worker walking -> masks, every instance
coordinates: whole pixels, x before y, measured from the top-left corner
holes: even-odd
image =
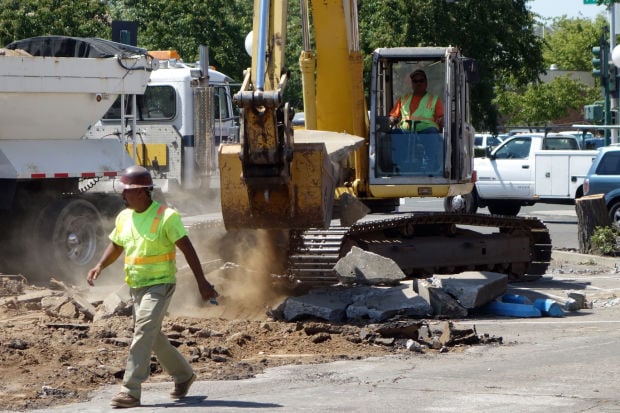
[[[196,279],[203,300],[213,300],[219,295],[212,285],[206,280],[199,259],[177,212],[151,199],[153,180],[148,170],[139,166],[132,166],[123,171],[120,180],[123,189],[122,196],[127,206],[117,217],[114,229],[109,236],[110,242],[97,265],[88,272],[87,281],[92,287],[103,270],[114,262],[125,251],[125,281],[129,285],[133,303],[134,332],[125,370],[121,392],[111,400],[111,406],[119,409],[140,406],[141,385],[150,375],[150,358],[153,351],[164,369],[173,377],[175,385],[170,395],[174,400],[185,397],[196,376],[188,362],[161,331],[162,322],[174,292],[176,283],[176,246],[183,253]]]

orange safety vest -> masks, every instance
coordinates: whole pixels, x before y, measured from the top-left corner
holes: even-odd
[[[404,102],[401,102],[401,119],[400,128],[408,131],[410,127],[408,120],[411,120],[411,129],[417,120],[415,131],[421,131],[433,127],[439,129],[438,125],[435,123],[434,118],[435,108],[438,97],[430,93],[426,93],[419,102],[418,106],[413,114],[410,114],[410,106],[412,98],[412,94],[407,96]]]

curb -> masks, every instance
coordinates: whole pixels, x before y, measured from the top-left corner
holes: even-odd
[[[614,257],[606,257],[597,255],[576,253],[576,252],[556,250],[552,250],[552,264],[564,263],[586,265],[599,265],[614,269],[615,268],[620,268],[620,258]]]

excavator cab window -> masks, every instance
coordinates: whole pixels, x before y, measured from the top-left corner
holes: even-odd
[[[377,176],[442,176],[444,168],[444,148],[441,127],[435,128],[427,121],[415,120],[425,115],[404,108],[411,104],[412,99],[419,100],[420,98],[412,97],[413,82],[412,75],[416,70],[423,70],[424,74],[414,76],[416,82],[426,74],[426,90],[429,94],[428,100],[424,100],[430,109],[435,107],[437,98],[443,102],[445,79],[445,66],[441,60],[416,61],[387,61],[382,61],[377,100],[377,116],[375,123],[377,142]],[[390,124],[389,117],[394,114],[397,103],[400,107],[400,122]]]

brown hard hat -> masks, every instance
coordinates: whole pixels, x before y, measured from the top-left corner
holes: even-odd
[[[153,188],[153,181],[151,176],[148,170],[141,166],[134,165],[129,167],[124,170],[121,174],[120,180],[122,189],[147,188]]]

